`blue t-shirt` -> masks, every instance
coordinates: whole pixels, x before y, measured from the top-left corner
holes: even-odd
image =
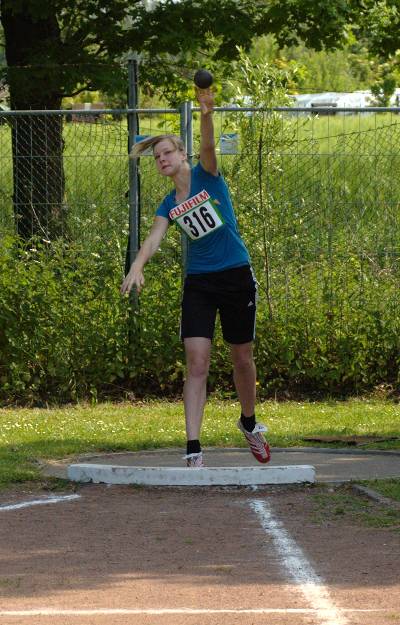
[[[188,244],[187,274],[195,274],[220,271],[250,264],[249,254],[239,233],[237,223],[227,185],[221,174],[215,176],[206,171],[199,162],[191,171],[191,184],[189,198],[177,205],[175,197],[175,189],[166,196],[156,211],[156,215],[168,218],[170,222],[176,222],[187,236]]]

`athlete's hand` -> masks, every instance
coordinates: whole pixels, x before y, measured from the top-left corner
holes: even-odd
[[[130,292],[134,285],[135,286],[138,294],[139,294],[145,282],[144,277],[142,270],[137,268],[133,265],[125,278],[123,282],[120,290],[122,295]]]
[[[213,112],[214,104],[214,94],[211,88],[203,89],[196,87],[195,89],[196,93],[196,97],[200,107],[201,113],[205,115],[209,114]]]

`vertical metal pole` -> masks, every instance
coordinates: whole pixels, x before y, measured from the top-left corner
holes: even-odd
[[[186,112],[187,122],[187,149],[188,159],[190,166],[192,166],[193,156],[193,120],[192,105],[191,101],[186,102],[186,106],[187,114]]]
[[[186,113],[186,102],[185,102],[180,105],[180,136],[186,148],[187,144],[186,137],[187,126]]]
[[[140,241],[140,229],[139,180],[138,165],[136,159],[129,159],[129,240],[128,261],[130,267],[136,256],[139,249]],[[129,81],[128,88],[128,109],[134,109],[138,108],[138,59],[135,54],[128,62],[128,77]],[[136,135],[138,134],[139,126],[137,113],[133,112],[128,112],[128,151],[130,152],[135,141]]]
[[[193,156],[193,130],[192,107],[192,103],[189,101],[181,104],[180,109],[180,135],[185,147],[187,154],[189,164],[192,166]],[[187,257],[187,237],[182,233],[181,238],[182,264],[182,278],[184,279],[186,275]]]

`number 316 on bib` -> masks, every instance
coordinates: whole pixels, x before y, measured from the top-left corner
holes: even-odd
[[[173,222],[177,224],[187,235],[192,240],[198,240],[220,228],[224,223],[223,219],[207,192],[202,192],[186,201],[170,211],[170,216]],[[196,202],[201,194],[203,201]],[[204,200],[205,194],[209,197]]]

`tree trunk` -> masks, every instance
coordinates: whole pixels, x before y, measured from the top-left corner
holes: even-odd
[[[13,185],[13,194],[14,210],[18,234],[25,239],[36,236],[50,240],[64,234],[65,209],[63,204],[64,192],[64,176],[62,155],[63,151],[62,126],[63,122],[60,115],[22,115],[12,119]]]
[[[27,113],[12,117],[13,191],[13,200],[17,231],[25,240],[35,236],[51,240],[65,232],[65,208],[63,204],[65,183],[63,167],[63,118],[59,115],[32,114]],[[31,1],[23,2],[14,10],[12,0],[1,0],[1,18],[4,32],[11,109],[16,111],[43,110],[60,110],[62,100],[62,90],[58,83],[58,68],[48,66],[51,55],[50,49],[60,48],[61,43],[59,26],[55,15],[48,9],[44,17],[33,14]]]

